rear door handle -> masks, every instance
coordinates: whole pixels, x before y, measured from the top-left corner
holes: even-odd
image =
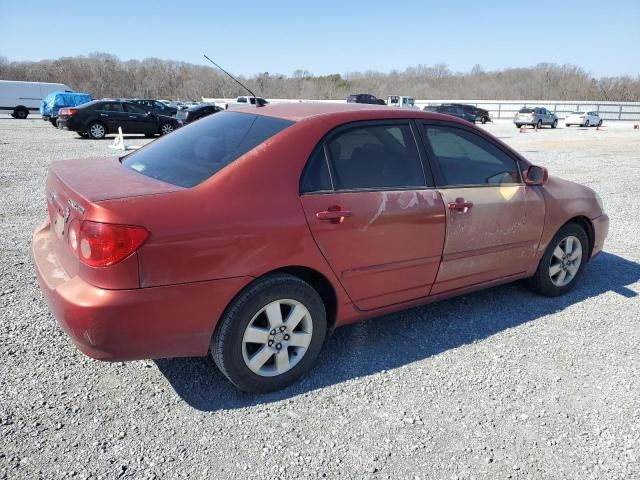
[[[469,210],[473,205],[473,204],[474,203],[465,201],[464,199],[459,198],[454,202],[452,202],[448,203],[448,207],[450,210],[454,210],[459,212],[460,213],[467,213]]]
[[[334,207],[330,207],[328,210],[317,212],[315,215],[318,220],[327,220],[335,224],[341,223],[347,217],[351,217],[353,214],[353,212],[344,210],[339,210]]]

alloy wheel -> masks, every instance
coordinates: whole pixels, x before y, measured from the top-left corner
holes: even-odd
[[[100,138],[104,137],[106,133],[105,129],[101,124],[97,123],[93,125],[92,125],[90,129],[91,136],[95,138]]]
[[[242,353],[246,366],[255,374],[265,377],[271,377],[284,374],[293,368],[304,356],[311,342],[313,331],[313,324],[309,310],[300,302],[290,299],[281,299],[272,302],[263,307],[251,320],[245,330],[242,341]]]
[[[168,124],[164,124],[163,126],[162,124],[161,131],[162,135],[166,135],[174,131],[174,129],[172,125]]]
[[[582,258],[582,245],[580,241],[577,237],[571,235],[562,239],[555,248],[551,257],[549,267],[549,276],[553,284],[559,287],[563,287],[571,283],[580,269]]]

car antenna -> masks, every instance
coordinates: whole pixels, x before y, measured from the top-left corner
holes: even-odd
[[[202,55],[215,66],[227,75],[233,80],[250,93],[254,100],[256,107],[263,107],[266,103],[263,98],[258,98],[248,87],[243,84],[232,75],[215,62],[209,58],[206,54]]]

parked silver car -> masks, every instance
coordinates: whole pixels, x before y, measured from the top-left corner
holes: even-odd
[[[524,125],[530,125],[540,129],[544,125],[552,126],[550,128],[556,128],[558,123],[558,118],[554,113],[550,112],[545,108],[539,107],[522,107],[514,117],[513,121],[517,128],[520,128]]]

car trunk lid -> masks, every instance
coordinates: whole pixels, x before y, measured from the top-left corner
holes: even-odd
[[[92,158],[53,162],[50,167],[46,184],[47,206],[51,228],[50,239],[53,251],[59,263],[70,277],[78,274],[80,261],[77,254],[77,235],[83,220],[104,221],[106,216],[104,207],[99,206],[101,201],[119,198],[167,193],[184,189],[143,175],[122,165],[117,157],[106,158]]]

